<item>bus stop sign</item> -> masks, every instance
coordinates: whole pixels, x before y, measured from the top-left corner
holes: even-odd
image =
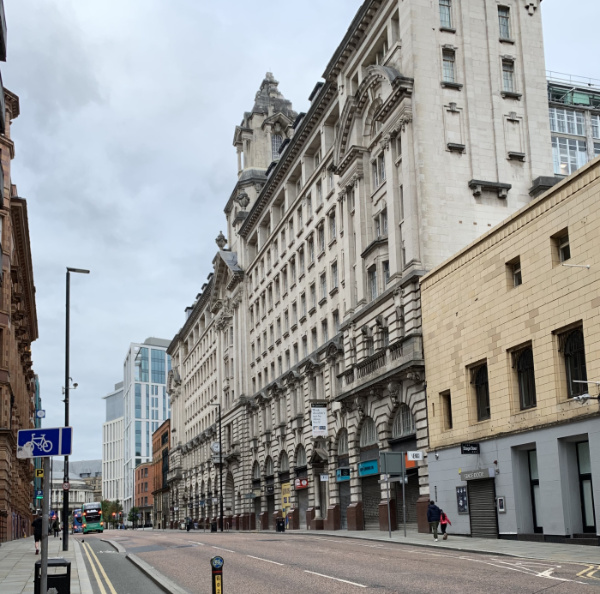
[[[67,456],[71,455],[72,449],[72,427],[60,427],[58,428],[38,428],[18,431],[17,452],[17,458],[28,458],[58,456]]]

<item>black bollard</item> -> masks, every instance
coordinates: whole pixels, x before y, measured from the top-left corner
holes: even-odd
[[[216,556],[211,559],[212,577],[212,594],[223,594],[223,581],[222,570],[224,563],[223,557]]]

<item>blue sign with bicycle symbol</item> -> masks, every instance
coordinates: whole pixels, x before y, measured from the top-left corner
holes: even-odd
[[[18,431],[17,458],[47,457],[54,456],[67,456],[71,455],[72,447],[72,427],[62,427],[58,428],[41,428]]]

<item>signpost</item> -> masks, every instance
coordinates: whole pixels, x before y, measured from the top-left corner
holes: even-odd
[[[17,457],[22,459],[39,457],[43,458],[42,476],[46,477],[43,482],[42,501],[42,527],[40,592],[47,592],[48,536],[50,493],[50,456],[66,456],[71,454],[72,444],[72,427],[63,427],[61,428],[40,428],[18,431],[17,444]],[[36,490],[36,499],[40,498],[39,490]],[[68,524],[68,517],[63,521]]]

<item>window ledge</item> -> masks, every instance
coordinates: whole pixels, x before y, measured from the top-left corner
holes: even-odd
[[[271,345],[270,345],[268,349],[270,353],[274,348],[274,344],[273,344]]]
[[[450,27],[440,26],[439,30],[443,32],[446,32],[455,34],[456,33],[456,29],[452,27]]]
[[[279,338],[277,339],[275,344],[278,345],[280,345],[282,341],[282,340],[283,339]]]
[[[294,280],[290,286],[290,290],[294,289],[294,288],[296,285],[296,281]]]
[[[300,237],[303,232],[303,228],[302,225],[298,231],[297,230],[296,237]]]
[[[283,338],[288,338],[290,333],[289,330],[286,330],[283,334]]]
[[[447,149],[451,152],[464,153],[466,148],[464,144],[456,143],[447,143]]]
[[[309,270],[313,267],[315,266],[315,262],[314,260],[312,261],[308,264],[308,270]]]
[[[306,321],[307,317],[306,315],[302,315],[299,320],[300,323],[304,323]]]
[[[294,323],[291,327],[291,330],[294,331],[296,330],[298,325],[296,324],[298,323]]]
[[[509,151],[508,154],[508,159],[510,160],[514,160],[524,162],[525,160],[525,153]]]
[[[268,353],[267,349],[266,351],[265,349],[262,354],[262,357],[266,357]]]
[[[299,276],[298,279],[300,281],[304,278],[305,274],[303,271]]]
[[[337,238],[335,237],[329,242],[328,247],[330,248],[335,244],[337,243]]]
[[[508,91],[502,91],[501,95],[502,95],[503,98],[506,98],[520,100],[522,96],[522,94],[520,93]]]
[[[325,254],[325,250],[322,251],[318,254],[317,259],[320,260]]]
[[[307,219],[306,224],[307,226],[312,222],[313,218],[312,213]]]
[[[457,90],[461,90],[464,84],[450,81],[441,81],[441,86],[444,88],[448,88]]]
[[[503,37],[499,38],[500,43],[504,43],[513,45],[515,44],[515,40],[508,38],[501,38]]]
[[[291,241],[288,243],[288,247],[291,248],[291,247],[294,243],[294,241],[295,241],[293,237],[292,237]]]
[[[271,274],[272,270],[272,268],[269,268],[266,274],[267,277]]]
[[[282,299],[286,297],[288,293],[287,290],[282,294]]]
[[[327,299],[328,298],[324,297],[318,302],[319,306],[323,306],[327,301]]]
[[[329,295],[332,296],[336,294],[339,290],[340,289],[336,286],[329,291]]]
[[[311,316],[315,314],[316,312],[316,306],[312,306],[309,310],[308,312]]]
[[[315,212],[317,213],[323,208],[324,204],[323,201],[316,206]]]
[[[284,255],[285,256],[287,250],[284,246],[284,248],[281,253],[281,257],[282,259]]]

